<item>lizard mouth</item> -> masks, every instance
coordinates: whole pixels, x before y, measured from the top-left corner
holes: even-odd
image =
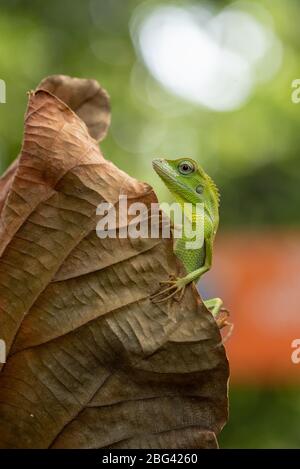
[[[174,169],[170,167],[166,161],[162,159],[154,159],[152,163],[153,168],[158,175],[166,182],[171,181],[178,183],[177,182],[178,175]]]
[[[152,164],[153,168],[158,175],[166,184],[169,189],[176,193],[180,193],[182,190],[193,193],[192,189],[187,185],[181,182],[177,173],[172,167],[170,167],[166,161],[162,159],[153,159]]]

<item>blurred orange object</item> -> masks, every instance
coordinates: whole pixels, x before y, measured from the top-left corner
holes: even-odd
[[[220,233],[217,238],[214,252],[213,269],[201,279],[200,288],[204,298],[218,296],[224,300],[224,305],[231,313],[230,319],[234,325],[233,333],[225,344],[229,358],[231,370],[231,381],[235,383],[291,383],[300,382],[300,364],[293,363],[291,357],[293,352],[292,343],[295,339],[300,339],[300,232],[285,232],[271,232],[253,233],[236,232],[232,233]]]

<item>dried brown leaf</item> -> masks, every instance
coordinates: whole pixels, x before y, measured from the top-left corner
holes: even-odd
[[[109,97],[107,93],[99,84],[96,80],[90,79],[82,79],[70,77],[62,75],[52,75],[42,80],[37,89],[46,90],[53,94],[69,106],[86,124],[90,135],[98,142],[104,139],[110,125],[111,114]]]
[[[181,268],[172,251],[172,241],[164,239],[99,239],[96,234],[96,208],[100,202],[107,201],[117,205],[120,192],[128,195],[130,202],[140,201],[148,205],[157,200],[151,187],[132,178],[103,158],[93,137],[100,136],[101,125],[89,125],[97,120],[84,117],[85,123],[77,116],[87,116],[91,105],[97,107],[98,99],[90,102],[90,83],[62,77],[49,77],[29,99],[21,156],[15,165],[0,181],[0,337],[7,342],[8,358],[0,374],[0,448],[184,448],[217,447],[216,436],[226,422],[228,365],[218,328],[213,318],[203,305],[194,287],[189,287],[182,303],[153,305],[148,295],[158,288],[158,283]],[[104,101],[105,110],[98,115],[104,116],[108,108]],[[77,115],[61,99],[77,110]]]

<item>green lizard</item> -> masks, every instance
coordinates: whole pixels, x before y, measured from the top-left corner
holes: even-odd
[[[214,182],[194,160],[187,158],[174,160],[158,159],[153,160],[153,168],[165,184],[183,211],[185,204],[190,203],[192,207],[196,207],[196,203],[202,203],[204,220],[204,241],[201,247],[194,249],[187,248],[188,244],[191,240],[186,238],[183,233],[182,237],[177,239],[175,243],[174,253],[182,262],[188,274],[181,278],[174,278],[162,283],[165,287],[151,296],[153,302],[158,303],[166,301],[178,293],[180,294],[179,300],[183,297],[186,285],[194,281],[198,281],[202,275],[211,268],[212,260],[213,245],[219,222],[219,192]],[[207,307],[215,317],[221,311],[227,311],[221,307],[223,303],[220,298],[213,298],[204,302]],[[196,227],[197,218],[199,215],[194,211],[185,213],[191,224],[192,228]]]

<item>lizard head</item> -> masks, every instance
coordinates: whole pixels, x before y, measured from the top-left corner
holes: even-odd
[[[205,172],[197,162],[189,158],[181,158],[176,160],[158,159],[154,159],[152,163],[154,169],[173,195],[182,202],[190,202],[195,203],[200,202],[204,203],[209,202],[215,205],[219,205],[219,193],[214,181]]]

